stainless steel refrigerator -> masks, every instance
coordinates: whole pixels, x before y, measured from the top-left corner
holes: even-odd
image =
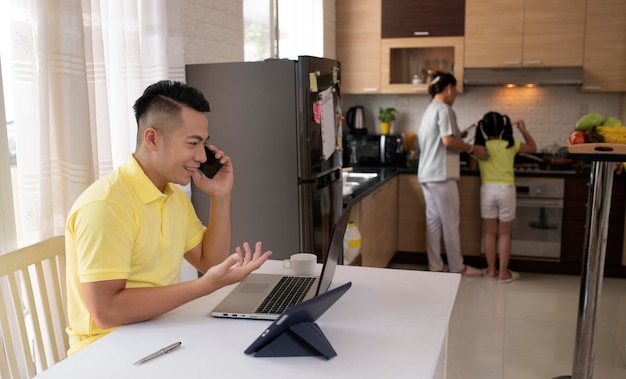
[[[232,250],[246,241],[252,243],[261,240],[265,249],[273,251],[272,259],[285,259],[295,252],[314,252],[322,261],[329,242],[332,227],[340,217],[342,209],[341,152],[337,150],[341,140],[339,120],[340,106],[340,63],[329,59],[301,56],[297,61],[280,59],[252,62],[197,64],[186,66],[187,83],[203,92],[210,103],[211,110],[208,114],[210,142],[232,158],[235,178],[232,200]],[[210,206],[210,198],[192,186],[192,201],[201,220],[207,222]]]

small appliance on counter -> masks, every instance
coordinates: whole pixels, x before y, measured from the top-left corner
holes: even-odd
[[[404,144],[400,136],[387,135],[348,134],[344,136],[344,146],[343,150],[344,156],[344,165],[349,166],[394,166],[401,167],[406,164],[406,154]]]
[[[365,120],[364,107],[359,105],[349,108],[346,114],[346,124],[347,124],[351,134],[363,135],[367,133],[367,129],[365,126]]]

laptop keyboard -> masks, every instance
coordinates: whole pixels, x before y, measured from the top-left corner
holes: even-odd
[[[280,314],[288,307],[295,304],[300,303],[315,281],[316,277],[306,277],[284,276],[280,280],[256,311],[258,313]]]

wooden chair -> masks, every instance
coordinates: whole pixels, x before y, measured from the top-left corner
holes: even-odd
[[[65,358],[68,347],[68,339],[65,330],[67,323],[65,301],[66,297],[65,286],[65,249],[63,236],[58,236],[0,256],[0,378],[30,378]]]

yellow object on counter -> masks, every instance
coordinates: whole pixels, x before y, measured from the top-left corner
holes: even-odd
[[[602,140],[602,142],[609,143],[626,144],[626,127],[601,126],[597,126],[595,129],[597,134],[599,135]]]

